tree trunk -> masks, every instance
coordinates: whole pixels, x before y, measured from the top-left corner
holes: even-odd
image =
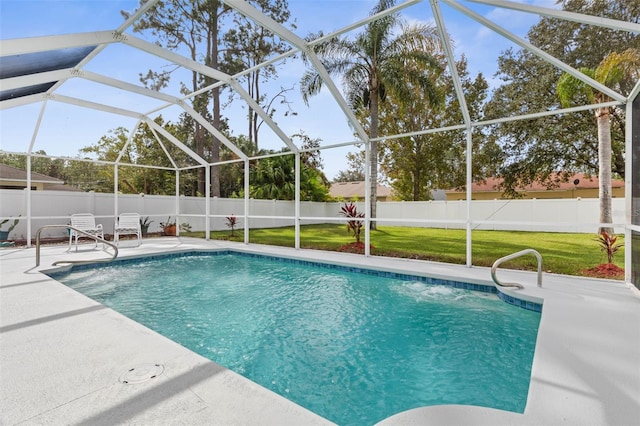
[[[213,18],[209,24],[209,59],[212,68],[219,69],[218,49],[219,27],[219,19],[218,10],[222,5],[218,2],[213,4],[215,8],[211,15]],[[212,90],[212,126],[220,131],[221,128],[220,93],[220,87],[217,87]],[[220,182],[220,165],[211,167],[210,195],[214,197],[220,197],[221,193]],[[212,134],[213,139],[211,149],[211,158],[208,160],[212,163],[217,163],[220,159],[220,148],[221,142]]]
[[[195,121],[195,133],[194,137],[195,141],[195,150],[198,155],[202,158],[204,158],[204,130],[200,124]],[[203,197],[206,192],[206,178],[205,174],[206,172],[204,168],[198,168],[197,171],[197,190]],[[198,112],[201,113],[201,111]]]
[[[194,146],[196,154],[202,158],[204,158],[204,131],[201,125],[196,121],[194,121]],[[206,190],[205,183],[205,168],[197,168],[197,191],[204,196]],[[203,109],[206,109],[206,106],[201,106],[196,97],[192,100],[194,109],[203,116],[207,116],[203,114]],[[196,71],[192,71],[192,91],[194,92],[198,90],[198,74]],[[190,46],[191,58],[193,61],[197,60],[197,52],[195,46]]]
[[[378,113],[378,92],[375,84],[370,93],[370,136],[369,134],[370,142],[370,205],[371,219],[376,218],[377,194],[377,173],[378,145],[376,139],[378,136],[378,124],[379,120]],[[371,230],[376,230],[377,226],[375,221],[371,220],[370,227]]]
[[[599,108],[596,113],[598,132],[599,177],[600,223],[612,223],[612,208],[611,189],[612,169],[611,162],[612,154],[610,124],[610,113],[608,108]],[[601,226],[598,232],[605,231],[612,236],[614,228]]]

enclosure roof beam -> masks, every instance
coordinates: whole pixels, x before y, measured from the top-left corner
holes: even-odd
[[[208,164],[205,160],[180,141],[174,136],[165,129],[150,118],[145,116],[143,119],[147,125],[159,133],[179,148],[202,166],[207,166]]]
[[[41,102],[46,99],[47,94],[39,93],[6,100],[0,102],[0,111],[13,108],[31,104]]]
[[[631,91],[628,97],[629,102],[632,102],[636,97],[640,91],[640,80],[638,80],[635,85],[633,89]]]
[[[101,111],[124,116],[136,119],[141,119],[143,115],[137,112],[120,108],[110,106],[85,100],[57,94],[50,95],[45,95],[46,99],[78,106]]]
[[[131,26],[151,8],[157,4],[161,0],[147,0],[143,2],[139,2],[139,4],[142,3],[139,8],[132,13],[126,17],[125,21],[116,29],[116,32],[121,33]]]
[[[171,104],[178,104],[183,103],[181,99],[177,97],[165,94],[164,93],[126,82],[86,70],[77,70],[76,76],[87,80],[113,87],[143,96],[165,101]]]
[[[552,17],[575,22],[597,26],[617,30],[632,32],[640,32],[640,24],[578,13],[555,9],[503,0],[467,0],[472,2],[535,14],[542,16]]]
[[[355,22],[309,42],[307,43],[311,46],[322,43],[333,38],[358,28],[388,15],[396,13],[410,6],[414,5],[423,1],[424,0],[408,0],[403,3],[394,6]]]
[[[44,72],[33,74],[25,75],[2,79],[2,85],[1,87],[2,91],[12,90],[24,87],[57,81],[69,79],[74,76],[74,68],[66,68],[68,69],[63,69]]]
[[[305,40],[301,38],[271,18],[262,13],[246,2],[242,0],[225,0],[225,2],[242,14],[246,16],[260,25],[276,34],[296,47],[305,53],[313,64],[341,109],[362,140],[367,140],[366,132],[351,110],[335,85],[332,79],[321,62]]]
[[[460,103],[460,107],[465,124],[470,127],[471,123],[471,119],[460,79],[457,70],[455,57],[451,45],[442,14],[437,0],[431,0],[431,7],[436,23],[436,25],[447,60],[448,65],[452,78],[457,98]]]
[[[36,123],[34,127],[32,136],[30,144],[27,151],[29,154],[33,152],[33,148],[35,144],[36,139],[42,123],[42,121],[47,104],[46,100],[45,102],[42,102]]]
[[[126,163],[121,163],[122,158],[126,152],[127,148],[131,143],[133,140],[135,133],[139,127],[142,122],[142,120],[138,120],[129,133],[127,140],[122,148],[119,153],[118,156],[115,161],[116,164],[128,164]]]
[[[207,66],[170,51],[164,49],[152,43],[147,42],[130,35],[122,35],[122,42],[131,46],[151,54],[168,60],[176,64],[210,77],[228,83],[241,97],[267,124],[292,150],[298,150],[295,146],[270,117],[253,99],[240,85],[237,81],[233,79],[227,74],[213,68]]]
[[[297,152],[298,148],[293,142],[280,128],[273,120],[270,115],[266,113],[241,85],[233,79],[230,84],[234,90],[240,94],[248,104],[250,108],[256,112],[264,121],[279,137],[293,152]]]
[[[453,0],[440,0],[485,26],[491,29],[519,46],[569,74],[581,81],[615,100],[623,102],[627,99],[620,94],[577,70],[540,49],[521,38],[475,12],[458,3]]]
[[[240,158],[244,160],[248,158],[246,154],[243,152],[233,143],[221,132],[189,105],[185,102],[181,102],[180,105],[193,119],[197,121],[210,132],[213,136],[219,140],[228,148]]]
[[[99,31],[95,32],[91,32],[51,36],[45,36],[4,40],[0,40],[0,56],[6,56],[26,54],[47,51],[52,51],[71,48],[113,43],[119,41],[114,38],[114,31]]]
[[[174,170],[178,170],[179,168],[177,165],[169,152],[162,141],[156,130],[156,127],[149,127],[152,133],[156,140],[156,141],[160,146],[167,158],[171,163],[173,167]]]
[[[121,42],[132,47],[150,54],[167,60],[177,65],[221,81],[229,82],[231,77],[227,74],[181,55],[163,48],[155,44],[143,40],[129,34],[121,34]]]
[[[123,32],[137,21],[145,12],[156,4],[160,0],[147,0],[119,26],[116,30],[112,32],[112,37],[114,42],[119,42],[120,37]],[[100,44],[78,64],[77,68],[81,69],[101,52],[103,51],[107,44]],[[49,90],[49,93],[57,89],[60,84],[59,83]]]
[[[501,118],[497,119],[476,122],[473,126],[484,126],[493,124],[539,118],[549,116],[565,114],[590,110],[594,110],[598,108],[608,108],[623,105],[623,103],[615,101],[605,102],[596,104],[584,105],[567,108],[544,111],[533,113]]]
[[[562,114],[567,114],[600,108],[615,107],[624,104],[617,101],[610,101],[602,103],[578,106],[560,109],[544,111],[533,113],[482,121],[476,121],[471,123],[471,127],[480,127],[507,122],[526,120]],[[395,135],[379,137],[373,140],[390,140],[395,139],[450,131],[463,130],[468,127],[464,124],[460,124],[443,127],[427,129],[418,131],[404,133]],[[640,81],[638,84],[640,91]],[[347,144],[339,144],[339,146]]]
[[[421,2],[423,0],[407,0],[406,2],[392,7],[383,11],[360,20],[340,29],[306,43],[311,46],[322,43],[332,38],[360,27],[370,22],[392,13],[397,12],[414,4]],[[300,52],[302,48],[294,46],[291,50],[278,55],[258,64],[234,74],[231,78],[236,79],[247,74],[284,60]],[[217,82],[205,88],[191,94],[192,96],[202,91],[203,92],[222,84],[223,83]]]

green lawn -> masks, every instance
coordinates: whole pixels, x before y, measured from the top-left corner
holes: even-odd
[[[594,234],[522,232],[508,231],[472,231],[472,258],[474,266],[491,266],[496,259],[527,248],[532,248],[540,252],[543,258],[544,271],[572,275],[582,275],[585,269],[607,262],[606,256],[601,250]],[[418,228],[383,226],[378,226],[378,230],[371,232],[372,254],[376,255],[431,260],[459,264],[466,264],[466,234],[464,230],[450,230],[438,228]],[[301,226],[301,248],[318,249],[336,251],[346,244],[356,241],[346,231],[345,225],[337,224]],[[294,227],[257,229],[250,230],[250,243],[294,247]],[[502,267],[516,269],[537,270],[537,259],[531,255],[503,263]],[[229,231],[211,232],[211,239],[229,239]],[[613,259],[619,267],[624,267],[624,256],[622,247]],[[233,240],[242,241],[242,229]],[[190,233],[190,235],[203,237],[205,233]],[[623,235],[617,240],[623,243]]]

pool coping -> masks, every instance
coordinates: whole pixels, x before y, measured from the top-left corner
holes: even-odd
[[[105,423],[332,424],[322,418],[71,290],[39,272],[51,269],[51,262],[65,258],[84,259],[100,257],[102,252],[83,248],[77,253],[66,253],[66,245],[42,248],[42,267],[36,269],[34,249],[11,248],[0,250],[0,423],[9,425],[21,423]],[[571,424],[634,424],[640,412],[640,293],[622,282],[544,274],[542,288],[537,288],[535,273],[500,269],[501,279],[524,284],[523,290],[501,290],[507,295],[534,302],[544,300],[527,405],[523,414],[473,406],[436,406],[419,408],[399,413],[383,421],[380,425],[421,424],[503,424],[508,425]],[[403,259],[394,259],[338,253],[185,238],[144,239],[141,247],[121,247],[121,257],[144,257],[151,254],[185,251],[231,250],[410,274],[459,279],[468,282],[491,286],[489,269]],[[117,380],[127,368],[160,363],[166,369],[158,378],[133,385],[124,385]]]

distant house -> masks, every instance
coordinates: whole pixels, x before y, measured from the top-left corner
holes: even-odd
[[[358,199],[360,202],[365,200],[365,181],[355,181],[353,182],[338,182],[332,183],[329,192],[330,196],[337,199],[351,200]],[[391,201],[391,195],[392,191],[391,188],[379,184],[377,187],[377,201]]]
[[[4,164],[0,164],[0,189],[25,189],[27,185],[27,172],[24,170]],[[65,185],[63,181],[49,176],[34,172],[31,172],[31,189],[40,191],[45,190],[72,191],[82,191],[79,189],[71,186]]]
[[[575,174],[569,178],[567,182],[558,182],[557,186],[549,189],[544,185],[536,182],[521,188],[516,189],[526,199],[575,198],[598,198],[599,194],[599,180],[596,176],[587,177],[583,174]],[[499,189],[502,179],[496,178],[489,178],[483,183],[472,183],[472,199],[477,200],[483,200],[502,199],[504,193],[502,189]],[[612,197],[620,197],[625,197],[624,181],[617,179],[612,179]],[[465,190],[446,190],[446,200],[457,200],[466,199],[466,194]]]

